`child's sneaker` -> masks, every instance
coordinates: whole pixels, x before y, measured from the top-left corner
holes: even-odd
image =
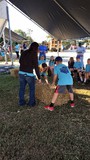
[[[76,106],[74,105],[76,104],[72,103],[70,105],[72,108]]]
[[[46,106],[44,108],[50,111],[53,111],[54,109],[54,107]]]

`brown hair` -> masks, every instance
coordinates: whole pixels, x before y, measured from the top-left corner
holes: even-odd
[[[33,42],[30,46],[29,49],[31,52],[37,52],[38,50],[39,44],[37,42]]]

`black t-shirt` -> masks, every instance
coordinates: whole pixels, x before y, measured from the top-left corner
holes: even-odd
[[[37,53],[35,53],[31,52],[28,48],[28,50],[23,51],[21,55],[20,59],[19,63],[20,61],[20,71],[31,73],[33,73],[33,70],[34,68],[37,75],[38,79],[40,79],[40,75],[38,65],[38,58]]]

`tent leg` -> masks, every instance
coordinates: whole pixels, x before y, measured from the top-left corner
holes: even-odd
[[[5,34],[3,30],[3,37],[4,47],[5,55],[5,59],[6,65],[8,63],[7,58],[7,54],[6,45],[5,38]]]
[[[8,5],[7,7],[7,18],[8,22],[9,34],[10,47],[10,55],[11,61],[11,65],[13,65],[13,61],[12,48],[12,43],[11,32],[10,23],[9,12]]]

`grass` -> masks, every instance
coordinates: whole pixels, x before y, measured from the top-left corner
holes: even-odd
[[[38,104],[36,108],[22,107],[21,109],[18,105],[18,94],[19,86],[18,79],[13,78],[9,75],[0,75],[0,160],[90,160],[90,86],[88,85],[83,86],[76,83],[74,84],[75,100],[75,104],[76,104],[75,108],[70,108],[69,103],[65,105],[61,106],[56,106],[54,112],[50,112],[43,109],[44,104],[37,100]],[[28,88],[27,91],[28,93]]]

